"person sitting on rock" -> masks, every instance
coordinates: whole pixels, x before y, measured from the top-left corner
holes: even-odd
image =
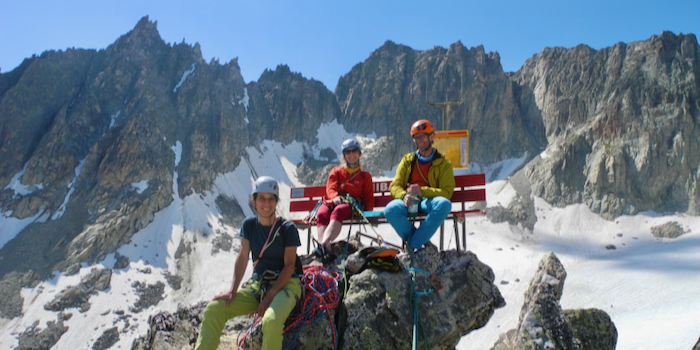
[[[262,318],[262,349],[282,349],[284,323],[301,296],[300,271],[301,263],[297,264],[296,250],[301,244],[296,226],[292,223],[276,216],[276,206],[279,200],[279,192],[276,180],[267,176],[262,176],[255,181],[251,200],[257,216],[245,218],[240,229],[241,247],[234,266],[233,282],[229,290],[216,296],[205,308],[195,350],[215,350],[218,346],[221,334],[227,320],[234,317],[255,312]],[[243,287],[239,288],[248,263],[248,257],[252,252],[253,276]]]
[[[326,187],[326,197],[321,205],[317,209],[316,215],[317,225],[317,238],[319,245],[311,255],[311,258],[321,258],[325,265],[333,261],[337,258],[330,250],[330,245],[339,235],[342,225],[342,221],[351,218],[353,208],[349,202],[348,196],[352,197],[357,204],[361,205],[361,210],[372,210],[374,206],[373,183],[371,174],[362,170],[360,165],[361,147],[355,138],[345,140],[342,144],[342,159],[345,164],[339,167],[334,167],[329,174]]]
[[[437,229],[447,217],[452,209],[450,199],[454,191],[455,183],[452,165],[445,157],[432,147],[434,138],[434,127],[430,121],[423,119],[415,122],[411,128],[411,136],[418,150],[404,155],[397,168],[395,176],[390,185],[390,191],[394,199],[385,208],[384,214],[386,219],[406,244],[415,249],[419,249],[428,242]],[[417,229],[409,219],[409,215],[415,216],[418,212],[427,214],[426,218]],[[415,202],[414,210],[409,213],[409,209]]]

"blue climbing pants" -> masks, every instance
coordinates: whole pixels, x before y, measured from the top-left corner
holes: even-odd
[[[409,244],[414,248],[418,249],[430,239],[448,216],[452,208],[452,204],[447,198],[438,196],[439,197],[427,198],[422,199],[419,208],[419,212],[427,213],[426,217],[419,227],[415,228],[408,217],[408,210],[402,199],[393,199],[385,208],[384,215],[386,219],[392,226],[401,238],[406,242],[410,236]]]
[[[216,350],[226,321],[234,317],[253,313],[257,311],[259,304],[258,297],[260,293],[261,285],[260,281],[251,278],[245,286],[237,290],[235,298],[230,305],[226,308],[226,300],[213,300],[205,308],[199,335],[196,343],[195,350]],[[299,278],[291,277],[283,289],[278,292],[262,318],[262,350],[281,350],[283,343],[283,329],[288,316],[293,310],[301,294],[301,286]]]

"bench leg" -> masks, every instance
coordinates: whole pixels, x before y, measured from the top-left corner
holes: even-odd
[[[312,235],[311,225],[310,225],[307,231],[307,254],[310,254],[311,241]]]
[[[462,221],[462,235],[464,247],[465,252],[467,249],[467,244],[466,227],[466,219]]]
[[[443,245],[444,237],[444,221],[443,223],[440,227],[440,251],[443,251],[444,249]]]
[[[457,217],[453,218],[454,230],[456,245],[456,250],[459,251],[460,251],[459,228],[458,230],[458,228]]]

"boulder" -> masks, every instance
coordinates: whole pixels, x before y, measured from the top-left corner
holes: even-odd
[[[678,222],[667,222],[665,223],[651,228],[651,234],[656,238],[676,238],[680,236],[685,233],[683,229]]]
[[[613,350],[615,349],[617,338],[617,330],[609,315],[601,310],[593,308],[589,309],[564,310],[564,314],[569,320],[571,324],[574,336],[580,340],[582,349]]]
[[[564,281],[567,275],[563,266],[554,253],[551,252],[540,261],[537,271],[533,277],[526,292],[517,327],[500,336],[498,341],[493,345],[492,350],[579,349],[615,349],[617,337],[617,331],[611,319],[604,311],[595,309],[562,311],[559,301],[563,292]]]
[[[462,336],[485,325],[496,309],[504,306],[505,302],[494,283],[494,275],[491,269],[478,260],[474,253],[451,250],[440,252],[433,246],[429,246],[415,253],[414,266],[441,280],[442,288],[418,298],[418,308],[424,329],[431,349],[454,349]],[[412,342],[413,316],[410,300],[410,280],[407,272],[393,273],[376,271],[372,269],[368,269],[350,278],[350,286],[345,301],[347,312],[347,326],[344,336],[344,349],[410,349]],[[434,283],[425,274],[417,273],[416,290],[426,292]],[[410,265],[409,257],[404,253],[398,255],[405,267]]]
[[[15,350],[47,350],[51,349],[68,329],[68,327],[64,325],[63,321],[48,321],[45,329],[41,330],[38,326],[40,321],[36,320],[33,325],[28,328],[18,336],[18,344]]]

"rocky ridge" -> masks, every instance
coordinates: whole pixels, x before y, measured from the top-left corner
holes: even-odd
[[[155,24],[144,17],[132,30],[104,50],[51,51],[26,60],[16,70],[0,75],[0,169],[0,211],[20,219],[35,217],[36,221],[0,250],[5,262],[0,269],[0,276],[14,270],[45,273],[84,261],[98,261],[152,221],[156,212],[170,204],[173,191],[179,196],[211,190],[216,176],[233,170],[247,155],[245,147],[258,147],[263,140],[316,144],[316,135],[309,131],[335,119],[351,132],[376,133],[382,152],[365,152],[366,168],[378,175],[412,147],[407,134],[394,127],[425,117],[441,125],[441,111],[424,102],[442,95],[463,100],[462,104],[451,107],[446,119],[450,129],[470,129],[470,159],[475,170],[508,158],[535,158],[522,169],[533,193],[558,206],[582,202],[608,218],[648,210],[698,213],[699,194],[695,178],[698,171],[698,46],[695,36],[663,33],[648,40],[596,50],[585,47],[547,49],[531,58],[518,73],[503,73],[497,53],[485,53],[482,47],[467,49],[459,41],[446,49],[438,47],[422,52],[388,41],[340,79],[335,93],[284,66],[263,73],[257,82],[244,83],[236,59],[222,66],[216,61],[204,62],[198,45],[166,44],[160,37]],[[311,184],[321,182],[328,165],[310,161],[301,167]],[[43,258],[27,261],[19,257],[49,250]],[[222,200],[240,218],[239,203]],[[25,244],[31,237],[43,237],[39,246]],[[511,221],[525,217],[521,213],[502,214]],[[434,55],[451,55],[452,60],[439,61]],[[521,198],[525,209],[530,198]]]

